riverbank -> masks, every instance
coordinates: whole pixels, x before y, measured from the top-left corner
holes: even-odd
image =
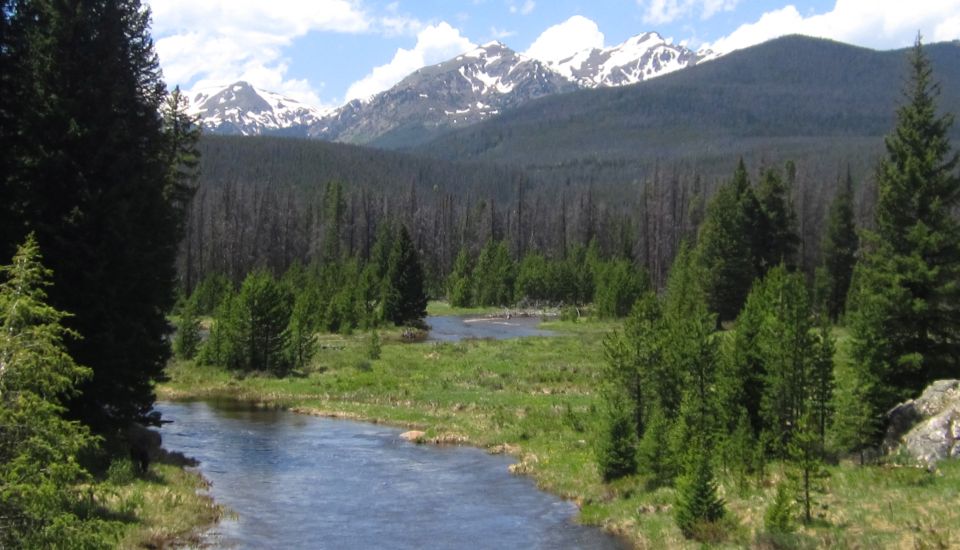
[[[385,423],[422,431],[425,441],[452,441],[515,455],[518,462],[511,470],[534,477],[540,488],[577,502],[581,509],[580,521],[624,536],[638,547],[697,547],[682,537],[672,518],[673,488],[646,491],[642,474],[611,484],[602,483],[594,459],[595,439],[602,421],[602,398],[595,392],[604,366],[603,336],[620,325],[600,322],[549,322],[542,327],[559,334],[553,337],[494,341],[472,340],[453,343],[404,344],[398,331],[381,331],[382,351],[379,360],[366,357],[366,334],[347,336],[325,335],[310,370],[282,380],[259,376],[237,377],[226,371],[185,362],[169,366],[170,381],[158,388],[163,399],[230,398],[293,409],[299,412]],[[960,524],[960,512],[955,505],[960,491],[960,469],[953,463],[936,476],[910,468],[860,468],[848,465],[830,467],[818,503],[818,520],[793,537],[794,546],[907,547],[929,544],[960,545],[955,525]],[[727,543],[738,548],[756,543],[755,533],[762,529],[763,513],[773,496],[773,483],[786,475],[780,465],[771,465],[767,474],[771,482],[760,489],[737,490],[735,481],[720,475],[721,491],[738,525]]]

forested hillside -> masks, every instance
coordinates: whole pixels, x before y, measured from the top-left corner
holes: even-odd
[[[485,160],[526,167],[537,180],[627,181],[649,177],[655,165],[690,164],[708,176],[729,173],[729,159],[744,156],[749,163],[780,163],[789,158],[801,163],[811,158],[833,171],[837,165],[851,163],[855,177],[872,172],[874,162],[882,147],[881,136],[892,128],[894,111],[905,74],[905,50],[881,52],[820,39],[795,36],[778,39],[648,82],[622,88],[581,91],[541,99],[474,126],[456,131],[416,150],[443,158]],[[940,106],[945,112],[960,111],[960,43],[933,44],[926,48],[943,91]]]

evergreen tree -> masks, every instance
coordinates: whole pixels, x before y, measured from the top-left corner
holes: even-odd
[[[474,303],[473,288],[474,284],[471,278],[471,270],[469,253],[467,247],[465,246],[460,249],[454,263],[453,270],[448,279],[447,291],[450,304],[456,307],[472,307]]]
[[[637,469],[637,452],[638,440],[633,415],[633,404],[627,396],[617,395],[608,401],[608,413],[607,424],[598,448],[598,463],[602,477],[606,482],[636,473]]]
[[[765,295],[757,290],[758,281],[748,297],[743,309],[737,319],[733,336],[725,340],[724,353],[718,369],[717,392],[720,411],[727,429],[732,431],[738,421],[737,411],[744,410],[754,435],[759,434],[762,427],[761,412],[761,400],[764,389],[764,379],[765,371],[763,354],[761,350],[762,333],[765,319]]]
[[[638,272],[627,260],[616,260],[598,266],[596,280],[594,304],[600,317],[624,317],[629,313],[630,309],[643,292],[649,288],[649,283],[645,274]]]
[[[818,358],[818,345],[814,333],[808,295],[802,276],[796,273],[790,274],[782,265],[771,270],[755,289],[763,309],[764,322],[762,326],[759,347],[764,367],[764,388],[761,400],[761,415],[765,427],[774,437],[774,448],[784,452],[800,420],[810,407],[810,401],[814,363]]]
[[[104,433],[134,420],[150,421],[154,382],[160,379],[170,352],[166,314],[173,304],[174,262],[180,237],[183,196],[171,185],[177,181],[170,164],[171,139],[159,114],[166,94],[149,30],[149,13],[138,0],[97,0],[82,3],[18,2],[14,10],[4,3],[4,20],[17,30],[15,48],[0,47],[12,63],[0,72],[16,77],[17,89],[4,98],[3,115],[16,129],[16,147],[3,153],[3,204],[12,189],[12,204],[5,204],[1,249],[9,251],[29,231],[34,231],[54,275],[50,303],[75,315],[63,322],[84,337],[67,343],[71,356],[94,371],[70,404],[71,413]]]
[[[703,271],[704,285],[710,310],[718,314],[718,321],[727,321],[735,318],[745,300],[754,279],[759,273],[757,267],[759,262],[755,253],[755,237],[763,230],[760,226],[762,221],[761,210],[749,182],[742,158],[731,181],[722,185],[708,206],[706,218],[701,226],[697,247],[697,255]]]
[[[550,286],[550,272],[547,261],[541,254],[533,252],[525,255],[520,262],[517,274],[515,295],[519,301],[527,300],[538,302],[552,298]]]
[[[179,318],[177,322],[177,330],[173,342],[174,351],[178,358],[185,359],[192,359],[197,352],[200,344],[200,321],[198,317],[198,312],[197,301],[191,297],[184,301],[183,305],[180,309]]]
[[[774,499],[767,508],[764,514],[764,529],[768,534],[779,535],[788,534],[794,531],[793,518],[793,499],[788,490],[785,483],[778,483]]]
[[[876,232],[865,232],[864,255],[855,275],[854,310],[851,326],[853,337],[852,356],[865,377],[877,381],[873,394],[868,397],[874,415],[879,416],[895,403],[915,395],[933,379],[955,376],[960,369],[960,224],[954,212],[960,201],[960,175],[957,170],[960,154],[952,152],[948,137],[952,116],[937,116],[936,100],[939,90],[932,80],[931,67],[918,38],[910,56],[910,78],[905,90],[906,102],[897,110],[897,126],[886,140],[887,155],[880,163],[877,174],[878,202],[876,209]]]
[[[723,519],[726,513],[723,500],[717,495],[717,488],[713,475],[707,451],[701,443],[696,443],[693,457],[683,475],[678,482],[677,499],[674,511],[676,523],[686,538],[695,538],[705,525],[718,522]]]
[[[648,409],[646,417],[645,428],[637,449],[638,462],[641,472],[648,474],[648,485],[651,489],[672,484],[677,474],[677,462],[670,453],[669,434],[670,425],[658,401],[654,401]]]
[[[64,419],[64,399],[76,394],[76,386],[92,372],[76,364],[66,351],[65,340],[78,336],[60,323],[68,315],[47,304],[45,288],[49,288],[51,272],[43,267],[36,242],[32,235],[18,249],[10,266],[0,266],[0,396],[0,548],[55,548],[68,544],[78,548],[108,547],[108,541],[103,538],[104,525],[80,509],[81,484],[90,481],[90,475],[79,465],[78,455],[96,445],[97,441],[85,426]]]
[[[487,242],[478,259],[473,274],[475,300],[477,305],[488,306],[505,306],[513,303],[513,292],[515,281],[515,267],[504,242],[491,240]]]
[[[226,310],[226,319],[218,320],[226,325],[224,335],[228,340],[227,367],[245,371],[266,371],[281,375],[286,374],[290,364],[285,354],[288,337],[286,330],[290,316],[290,298],[286,290],[268,272],[257,270],[246,277],[238,293]]]
[[[797,470],[795,475],[798,488],[798,499],[804,511],[804,522],[808,524],[813,520],[811,511],[814,504],[814,493],[821,489],[818,480],[824,475],[823,466],[823,449],[820,436],[817,432],[817,422],[813,414],[809,412],[799,421],[789,447],[789,456]]]
[[[775,169],[768,169],[764,174],[756,193],[756,197],[762,212],[760,230],[753,234],[757,275],[761,276],[768,270],[781,263],[791,266],[795,263],[799,238],[796,233],[796,216],[790,196],[791,189]]]
[[[319,321],[317,314],[320,310],[320,299],[319,294],[313,286],[308,286],[300,291],[295,297],[286,328],[286,353],[288,362],[292,368],[301,370],[308,366],[316,350],[317,343],[316,334],[319,327]]]
[[[420,324],[426,315],[427,300],[423,287],[423,275],[418,254],[412,242],[405,226],[401,226],[398,236],[395,240],[389,261],[389,266],[385,282],[384,299],[384,318],[397,325]]]
[[[823,238],[823,265],[826,279],[825,300],[828,314],[832,320],[837,321],[845,310],[847,296],[859,246],[859,242],[853,216],[853,187],[852,178],[848,170],[845,183],[841,188],[831,204],[826,231]]]

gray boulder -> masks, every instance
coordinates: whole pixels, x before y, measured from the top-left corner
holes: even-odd
[[[960,380],[939,380],[927,387],[919,398],[901,403],[888,412],[889,425],[884,442],[884,449],[890,453],[905,453],[923,465],[933,468],[939,461],[950,458],[960,458]]]

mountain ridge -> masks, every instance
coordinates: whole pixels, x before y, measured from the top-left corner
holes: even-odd
[[[261,90],[241,81],[216,90],[193,94],[192,113],[198,115],[202,126],[213,133],[250,135],[280,134],[391,148],[408,147],[424,142],[447,130],[476,123],[540,97],[587,88],[621,86],[648,80],[696,64],[704,56],[664,39],[657,32],[645,32],[609,48],[584,50],[558,62],[550,63],[516,52],[499,41],[489,42],[443,62],[418,69],[389,89],[367,98],[353,100],[333,110],[319,110],[274,93]]]

